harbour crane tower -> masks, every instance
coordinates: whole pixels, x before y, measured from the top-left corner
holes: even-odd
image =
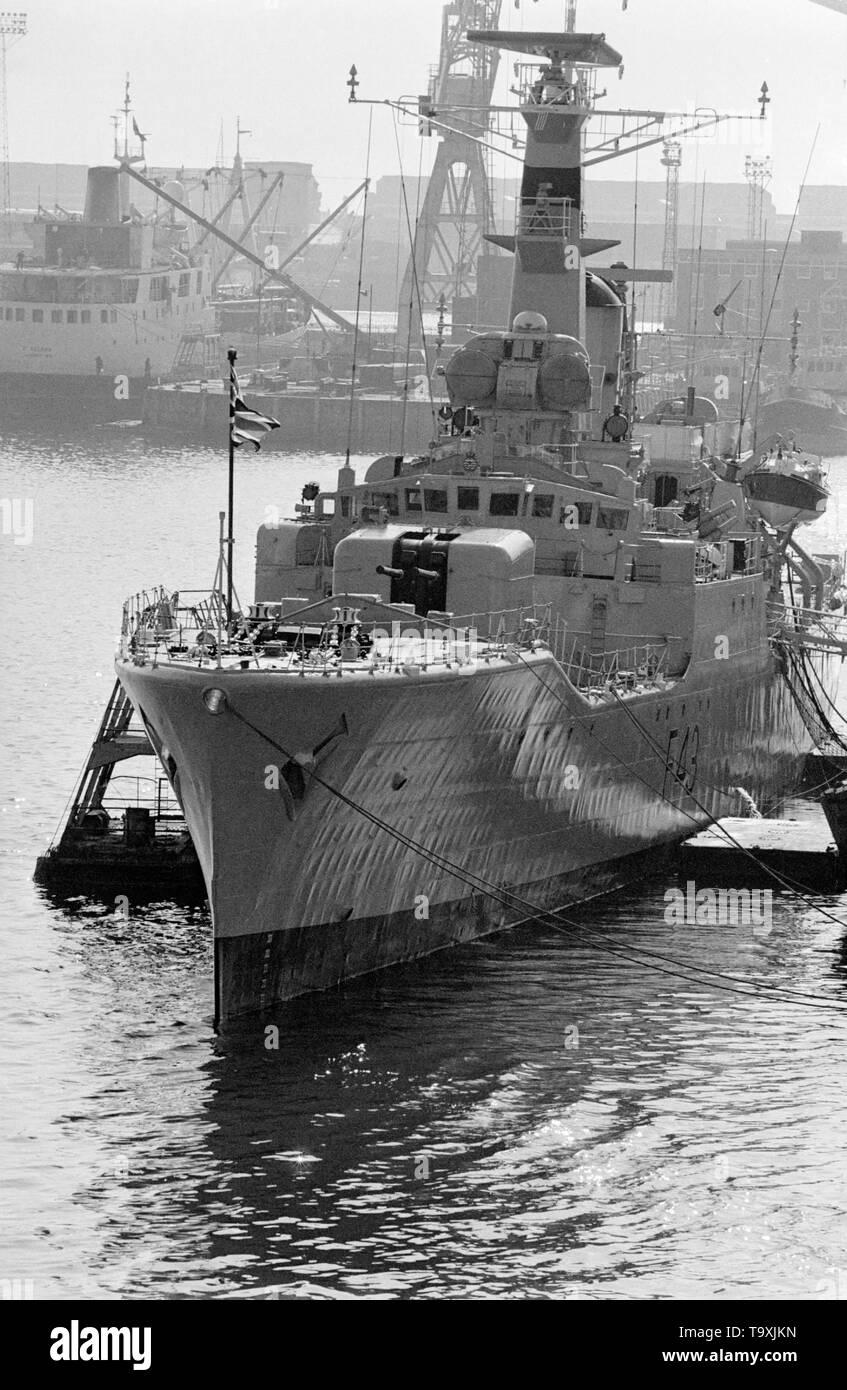
[[[661,161],[666,170],[665,214],[662,270],[675,274],[678,251],[679,221],[679,177],[682,160],[682,146],[679,140],[670,139],[663,141]],[[661,283],[657,317],[666,329],[674,313],[673,280]]]
[[[763,234],[764,192],[772,177],[771,158],[756,159],[748,155],[745,159],[744,175],[748,185],[747,218],[746,234],[748,240],[760,240]]]
[[[7,49],[27,33],[27,14],[22,12],[0,12],[0,199],[2,203],[0,210],[5,224],[11,209],[10,167],[9,161],[7,84],[6,59]]]
[[[489,132],[489,120],[481,110],[491,104],[499,57],[497,48],[468,43],[467,30],[497,28],[502,0],[453,0],[444,6],[439,64],[431,79],[428,92],[419,98],[421,136],[437,134],[439,141],[399,295],[397,343],[402,349],[408,341],[420,342],[421,330],[418,308],[435,307],[442,293],[447,301],[474,293],[477,257],[484,236],[495,231],[490,180],[480,139]],[[443,117],[448,129],[429,123],[428,117]]]

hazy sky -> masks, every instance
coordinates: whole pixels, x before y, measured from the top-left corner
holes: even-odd
[[[252,133],[241,148],[248,158],[301,160],[313,164],[327,203],[335,203],[364,176],[369,110],[373,110],[372,175],[398,172],[392,118],[386,107],[348,106],[345,82],[352,61],[359,69],[361,97],[380,99],[425,91],[429,68],[438,61],[442,0],[190,0],[28,0],[29,34],[10,48],[7,56],[10,158],[79,163],[108,162],[112,135],[109,117],[122,102],[124,72],[129,70],[139,125],[151,133],[147,156],[152,164],[211,164],[216,159],[223,120],[226,154],[231,157],[237,116]],[[772,97],[766,134],[757,123],[734,124],[716,139],[685,143],[683,178],[742,179],[745,153],[773,156],[773,192],[779,211],[791,212],[817,126],[821,127],[809,182],[847,183],[847,17],[806,0],[626,0],[579,0],[577,28],[605,33],[625,59],[625,77],[609,72],[607,105],[689,110],[698,105],[753,113],[760,84],[767,79]],[[562,28],[564,0],[502,0],[500,28]],[[401,145],[406,172],[416,173],[422,142],[425,165],[436,145],[403,130]],[[632,178],[636,159],[629,157],[603,166],[603,177]],[[638,161],[640,177],[661,177],[657,152],[645,152]],[[504,101],[512,64],[501,63],[501,97]],[[503,162],[497,173],[517,169]]]

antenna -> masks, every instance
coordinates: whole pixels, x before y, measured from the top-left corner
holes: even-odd
[[[114,133],[114,159],[129,163],[143,163],[145,158],[145,142],[148,137],[141,132],[132,114],[130,90],[130,75],[127,71],[125,75],[125,85],[124,100],[119,114],[110,118]],[[140,145],[134,154],[130,147],[130,128]],[[118,132],[122,120],[123,124],[123,151],[119,149]]]
[[[252,131],[240,126],[240,116],[237,116],[236,147],[236,160],[240,160],[240,139],[242,135],[252,136]]]
[[[26,34],[28,17],[25,12],[0,12],[0,178],[2,178],[2,207],[0,211],[7,218],[11,210],[10,167],[9,162],[6,62],[6,52],[18,39]]]

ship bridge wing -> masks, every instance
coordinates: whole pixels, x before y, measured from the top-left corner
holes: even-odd
[[[522,32],[491,30],[470,30],[467,35],[469,41],[487,44],[547,59],[554,63],[603,67],[619,67],[623,57],[606,42],[604,34],[536,31],[532,32]]]

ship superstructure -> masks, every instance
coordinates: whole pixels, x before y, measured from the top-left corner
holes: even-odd
[[[601,34],[472,33],[471,40],[516,50],[540,71],[525,85],[526,159],[514,230],[498,240],[516,256],[510,327],[474,338],[452,358],[445,376],[454,414],[447,430],[421,458],[377,458],[361,483],[346,464],[333,491],[306,496],[297,519],[263,526],[258,535],[255,601],[244,614],[227,612],[220,591],[198,596],[158,589],[127,601],[117,670],[181,799],[208,887],[216,941],[217,1013],[222,1019],[436,950],[634,878],[656,851],[734,807],[737,786],[762,802],[791,784],[808,734],[771,638],[787,557],[813,600],[816,578],[792,531],[766,525],[714,426],[683,412],[634,433],[624,409],[626,321],[619,272],[590,272],[585,260],[609,244],[588,238],[582,210],[582,127],[590,114],[594,72],[622,61]]]
[[[107,165],[89,169],[83,216],[61,218],[40,212],[28,229],[33,251],[0,270],[0,388],[6,420],[34,411],[106,412],[108,418],[140,413],[142,393],[150,382],[173,371],[181,347],[191,344],[195,367],[219,369],[217,361],[204,361],[214,342],[209,258],[193,252],[185,225],[171,216],[142,215],[130,201],[125,173]]]

